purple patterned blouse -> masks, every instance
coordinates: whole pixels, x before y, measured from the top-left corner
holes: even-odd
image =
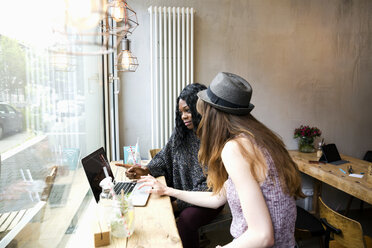
[[[279,178],[271,156],[267,152],[263,152],[268,166],[268,176],[260,186],[270,214],[274,229],[274,236],[275,242],[274,247],[281,247],[286,248],[295,246],[294,234],[296,217],[296,206],[294,198],[284,193],[283,192],[280,186]],[[233,182],[230,177],[229,177],[224,186],[226,191],[228,201],[232,215],[232,223],[230,229],[231,235],[235,238],[237,238],[245,232],[248,228],[247,224],[242,211],[239,198]],[[269,178],[272,176],[273,180]]]

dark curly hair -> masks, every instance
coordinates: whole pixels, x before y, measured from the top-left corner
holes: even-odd
[[[181,92],[177,99],[176,106],[175,130],[175,147],[182,145],[184,139],[189,132],[196,131],[198,126],[201,119],[201,115],[197,112],[196,107],[197,99],[198,101],[197,93],[208,88],[204,85],[199,83],[194,83],[186,86]],[[181,114],[179,111],[179,103],[180,99],[184,100],[187,104],[190,109],[192,117],[193,127],[194,125],[194,130],[190,130],[185,126],[183,121],[181,118]]]

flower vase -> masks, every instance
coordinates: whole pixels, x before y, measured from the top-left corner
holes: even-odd
[[[314,140],[313,138],[305,137],[300,137],[298,141],[299,151],[305,153],[310,153],[315,152],[315,149],[313,144]]]

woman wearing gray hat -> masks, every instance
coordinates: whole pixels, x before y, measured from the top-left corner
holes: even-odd
[[[150,176],[140,179],[153,187],[150,192],[162,195],[169,195],[200,206],[214,208],[221,206],[227,201],[229,203],[233,218],[230,230],[234,240],[225,247],[295,247],[294,233],[296,216],[296,210],[295,197],[304,197],[301,188],[301,182],[297,166],[292,160],[280,138],[264,125],[253,117],[250,113],[254,106],[250,102],[252,91],[250,84],[241,77],[231,73],[219,73],[214,79],[208,89],[198,93],[199,99],[197,106],[198,111],[202,116],[197,133],[201,141],[199,153],[199,160],[200,164],[208,165],[208,185],[214,192],[188,192],[166,187]]]

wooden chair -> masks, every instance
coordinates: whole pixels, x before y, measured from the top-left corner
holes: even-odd
[[[363,160],[367,161],[372,162],[372,150],[368,151],[367,151],[363,159]]]
[[[297,216],[295,226],[295,238],[298,245],[300,244],[302,240],[310,239],[313,238],[318,237],[319,239],[319,247],[325,247],[323,246],[324,242],[323,239],[325,235],[325,230],[322,225],[321,221],[309,212],[301,207],[297,206]]]
[[[150,149],[149,151],[150,159],[151,159],[160,151],[162,150],[159,148],[156,149]]]
[[[372,247],[372,238],[368,236],[364,236],[361,224],[358,222],[342,215],[328,207],[319,196],[319,204],[320,218],[322,222],[326,229],[325,247],[328,248],[329,247],[334,248],[338,247],[343,248],[351,247],[356,248],[363,248]]]

